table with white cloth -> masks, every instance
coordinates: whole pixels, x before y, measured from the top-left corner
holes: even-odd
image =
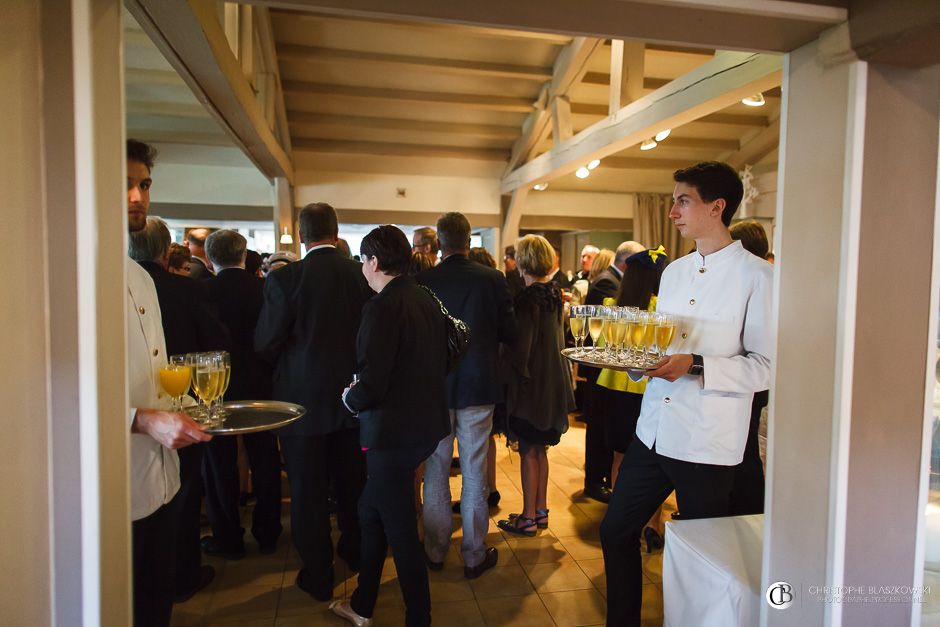
[[[663,565],[664,625],[672,627],[731,627],[736,626],[749,627],[759,624],[761,593],[760,589],[764,519],[763,515],[673,521],[667,521]]]

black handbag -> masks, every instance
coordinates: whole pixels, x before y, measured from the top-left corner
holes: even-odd
[[[452,373],[457,367],[461,358],[466,351],[470,343],[470,328],[465,322],[451,315],[433,290],[424,285],[420,285],[438,304],[445,319],[445,323],[447,334],[447,349],[448,353],[447,364],[447,374]]]

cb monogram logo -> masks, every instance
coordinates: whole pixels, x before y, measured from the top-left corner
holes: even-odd
[[[768,587],[765,597],[769,605],[774,608],[782,610],[789,608],[792,604],[794,599],[793,588],[788,582],[780,581],[772,584]]]

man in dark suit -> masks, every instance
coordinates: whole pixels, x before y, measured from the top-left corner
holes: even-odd
[[[571,290],[573,282],[566,272],[560,270],[560,255],[557,249],[554,249],[554,264],[552,270],[549,274],[549,282],[554,284],[563,290]]]
[[[495,404],[503,400],[503,391],[498,375],[499,343],[512,341],[516,331],[515,317],[506,279],[500,272],[468,260],[471,227],[465,216],[459,213],[447,213],[437,221],[437,232],[443,255],[442,263],[420,274],[417,282],[432,288],[452,315],[466,322],[470,328],[471,342],[456,370],[447,379],[451,431],[425,463],[424,506],[425,550],[433,569],[442,563],[449,547],[452,530],[449,476],[455,435],[458,442],[462,481],[460,506],[463,525],[462,555],[468,578],[474,578],[497,563],[497,549],[485,546],[488,523],[487,456]]]
[[[199,281],[207,280],[213,276],[213,269],[206,253],[205,246],[206,239],[212,230],[205,228],[194,228],[189,231],[186,236],[185,243],[191,252],[192,258],[189,264],[190,273],[190,277]]]
[[[253,351],[254,332],[263,303],[263,287],[261,282],[244,269],[248,243],[243,236],[233,230],[219,230],[209,235],[206,241],[207,254],[217,274],[205,282],[208,299],[214,305],[231,336],[230,360],[231,372],[229,386],[225,394],[227,400],[267,400],[271,393],[271,367]],[[208,444],[203,469],[206,485],[206,508],[213,534],[202,539],[202,548],[207,554],[236,559],[245,554],[239,507],[239,480],[237,460],[237,440],[232,437],[218,437]],[[275,434],[268,431],[243,436],[252,475],[253,490],[256,498],[252,519],[252,532],[263,555],[273,553],[282,528],[280,520],[281,510],[280,458]]]
[[[604,422],[606,418],[601,394],[597,388],[596,381],[600,372],[597,368],[581,367],[578,373],[587,380],[578,385],[585,385],[587,404],[584,412],[586,420],[585,447],[585,482],[584,495],[607,504],[610,499],[609,476],[614,454],[606,445],[604,437]],[[645,249],[642,245],[634,241],[626,241],[618,246],[612,265],[599,274],[591,284],[585,301],[586,305],[602,305],[605,298],[616,298],[626,265],[626,258]]]
[[[338,234],[337,214],[329,204],[317,203],[304,206],[299,215],[300,235],[308,251],[304,259],[269,273],[264,290],[264,304],[255,334],[255,349],[274,361],[273,398],[300,404],[307,409],[304,418],[278,431],[290,483],[292,539],[303,564],[295,583],[318,600],[331,599],[333,586],[333,552],[328,505],[329,488],[332,480],[341,535],[336,551],[353,569],[358,569],[360,542],[357,503],[365,481],[364,459],[359,444],[359,422],[343,405],[340,396],[356,371],[356,340],[363,306],[372,294],[357,262],[347,259],[334,247]]]
[[[169,273],[167,269],[171,238],[169,230],[163,221],[155,217],[148,217],[144,230],[131,233],[128,253],[150,274],[156,288],[166,342],[167,355],[171,355],[227,349],[230,344],[229,336],[209,305],[202,287],[190,278]],[[177,522],[175,579],[175,602],[183,602],[208,585],[214,579],[215,571],[211,565],[202,565],[199,540],[200,530],[200,507],[203,485],[200,471],[206,444],[199,443],[178,450],[180,462],[180,489],[174,504]]]

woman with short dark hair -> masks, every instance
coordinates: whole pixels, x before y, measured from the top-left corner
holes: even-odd
[[[344,391],[343,399],[348,408],[360,418],[360,443],[366,454],[368,478],[358,505],[362,538],[358,586],[349,601],[335,601],[330,606],[336,614],[357,625],[370,625],[385,558],[390,545],[406,607],[406,625],[430,625],[430,594],[423,549],[417,530],[414,481],[415,470],[435,449],[439,441],[451,430],[445,384],[448,354],[446,321],[436,300],[409,275],[412,250],[403,232],[388,224],[372,230],[361,242],[362,272],[376,295],[364,305],[357,343],[359,379]]]

